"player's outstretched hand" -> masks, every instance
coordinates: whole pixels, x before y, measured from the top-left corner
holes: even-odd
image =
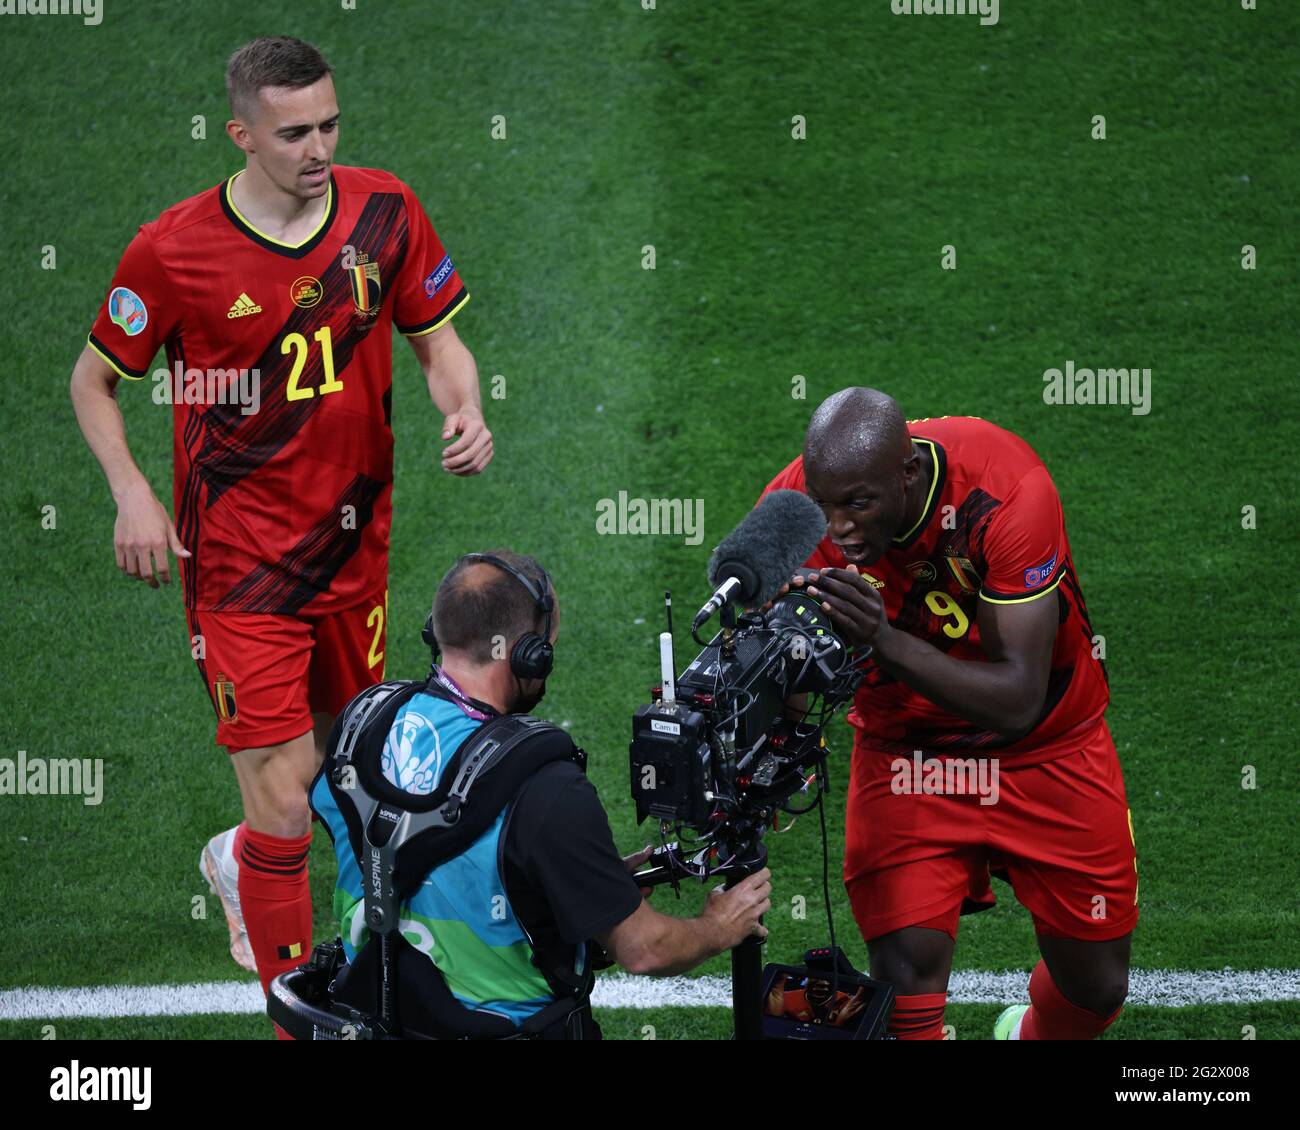
[[[792,584],[802,585],[803,579],[802,575],[797,574],[793,576],[791,581],[783,584],[771,600],[764,603],[758,610],[760,613],[765,614],[771,610],[777,600],[791,591]]]
[[[836,628],[852,648],[876,644],[878,635],[889,628],[882,598],[873,586],[856,571],[830,568],[809,574],[806,579],[795,578],[796,585],[802,581],[808,594],[817,600],[829,615]]]
[[[442,466],[444,470],[456,475],[467,476],[480,473],[493,458],[493,439],[481,414],[470,411],[459,411],[446,416],[441,439],[446,440],[458,437],[442,451]]]
[[[146,482],[142,481],[123,495],[119,502],[114,534],[115,555],[118,567],[131,577],[144,581],[154,588],[159,588],[159,582],[170,583],[169,548],[179,559],[192,556],[181,543],[171,519]]]

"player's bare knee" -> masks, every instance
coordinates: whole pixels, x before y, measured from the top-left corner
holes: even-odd
[[[268,797],[270,810],[268,814],[272,816],[280,830],[274,833],[284,837],[296,837],[305,834],[311,827],[311,814],[306,795],[300,787],[291,784],[276,789],[272,796]]]
[[[298,781],[285,775],[260,777],[253,789],[246,815],[250,826],[256,831],[285,838],[299,837],[307,833],[311,825],[311,814],[306,791]]]
[[[1089,1009],[1098,1015],[1109,1017],[1123,1005],[1127,997],[1128,989],[1128,980],[1127,973],[1120,975],[1106,978],[1100,982],[1095,991],[1093,1002]]]
[[[919,993],[930,993],[946,991],[949,972],[948,960],[926,954],[914,959],[908,971],[908,980],[914,987],[912,991]]]
[[[896,993],[900,995],[923,995],[946,992],[948,976],[946,972],[931,971],[923,972],[904,966],[892,966],[879,973],[873,966],[872,973],[875,979],[886,981],[894,986]]]
[[[1128,979],[1126,970],[1115,974],[1100,972],[1083,983],[1072,987],[1073,991],[1068,997],[1073,1005],[1099,1016],[1108,1017],[1114,1014],[1125,1002],[1128,990]]]
[[[941,992],[946,990],[950,967],[952,942],[944,933],[928,930],[905,930],[873,939],[869,944],[872,977],[890,982],[900,994],[908,995]]]

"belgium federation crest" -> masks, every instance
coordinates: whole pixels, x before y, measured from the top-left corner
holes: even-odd
[[[358,317],[372,317],[378,314],[381,303],[382,294],[379,264],[375,262],[366,262],[358,264],[347,270],[351,286],[355,309]]]
[[[946,558],[953,575],[964,594],[969,595],[978,591],[982,584],[982,579],[969,558],[959,556],[948,550]]]
[[[237,708],[235,698],[235,683],[219,673],[213,683],[213,696],[219,718],[223,721],[231,722],[237,719]]]

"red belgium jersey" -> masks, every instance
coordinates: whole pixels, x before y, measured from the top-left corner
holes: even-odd
[[[123,256],[88,342],[122,377],[142,379],[158,349],[165,346],[168,369],[153,372],[154,399],[173,403],[175,521],[180,541],[193,555],[179,562],[187,606],[192,609],[278,614],[327,613],[370,598],[386,581],[394,443],[391,429],[392,325],[411,337],[438,329],[468,301],[468,293],[410,187],[385,171],[334,166],[321,226],[302,243],[288,246],[261,233],[239,214],[229,191],[236,177],[176,205],[140,229]]]
[[[1076,752],[1101,719],[1109,699],[1104,665],[1093,656],[1093,633],[1071,555],[1059,497],[1046,468],[1028,444],[1014,434],[979,418],[943,417],[908,422],[913,440],[930,454],[935,472],[922,517],[874,565],[857,568],[880,592],[891,626],[924,640],[957,659],[986,663],[977,620],[978,602],[1014,603],[1045,598],[1057,602],[1059,619],[1043,713],[1030,733],[1014,743],[945,711],[868,660],[866,677],[847,720],[861,731],[859,740],[865,747],[893,755],[915,751],[991,751],[1021,766]],[[852,568],[827,535],[807,563],[808,567]],[[806,489],[801,456],[785,468],[764,490]]]

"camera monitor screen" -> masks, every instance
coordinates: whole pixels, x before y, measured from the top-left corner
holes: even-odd
[[[777,971],[770,983],[764,1005],[764,1035],[769,1038],[790,1039],[857,1039],[862,1024],[866,1020],[870,989],[848,977],[840,976],[837,991],[833,991],[830,980],[807,975],[800,971]]]

